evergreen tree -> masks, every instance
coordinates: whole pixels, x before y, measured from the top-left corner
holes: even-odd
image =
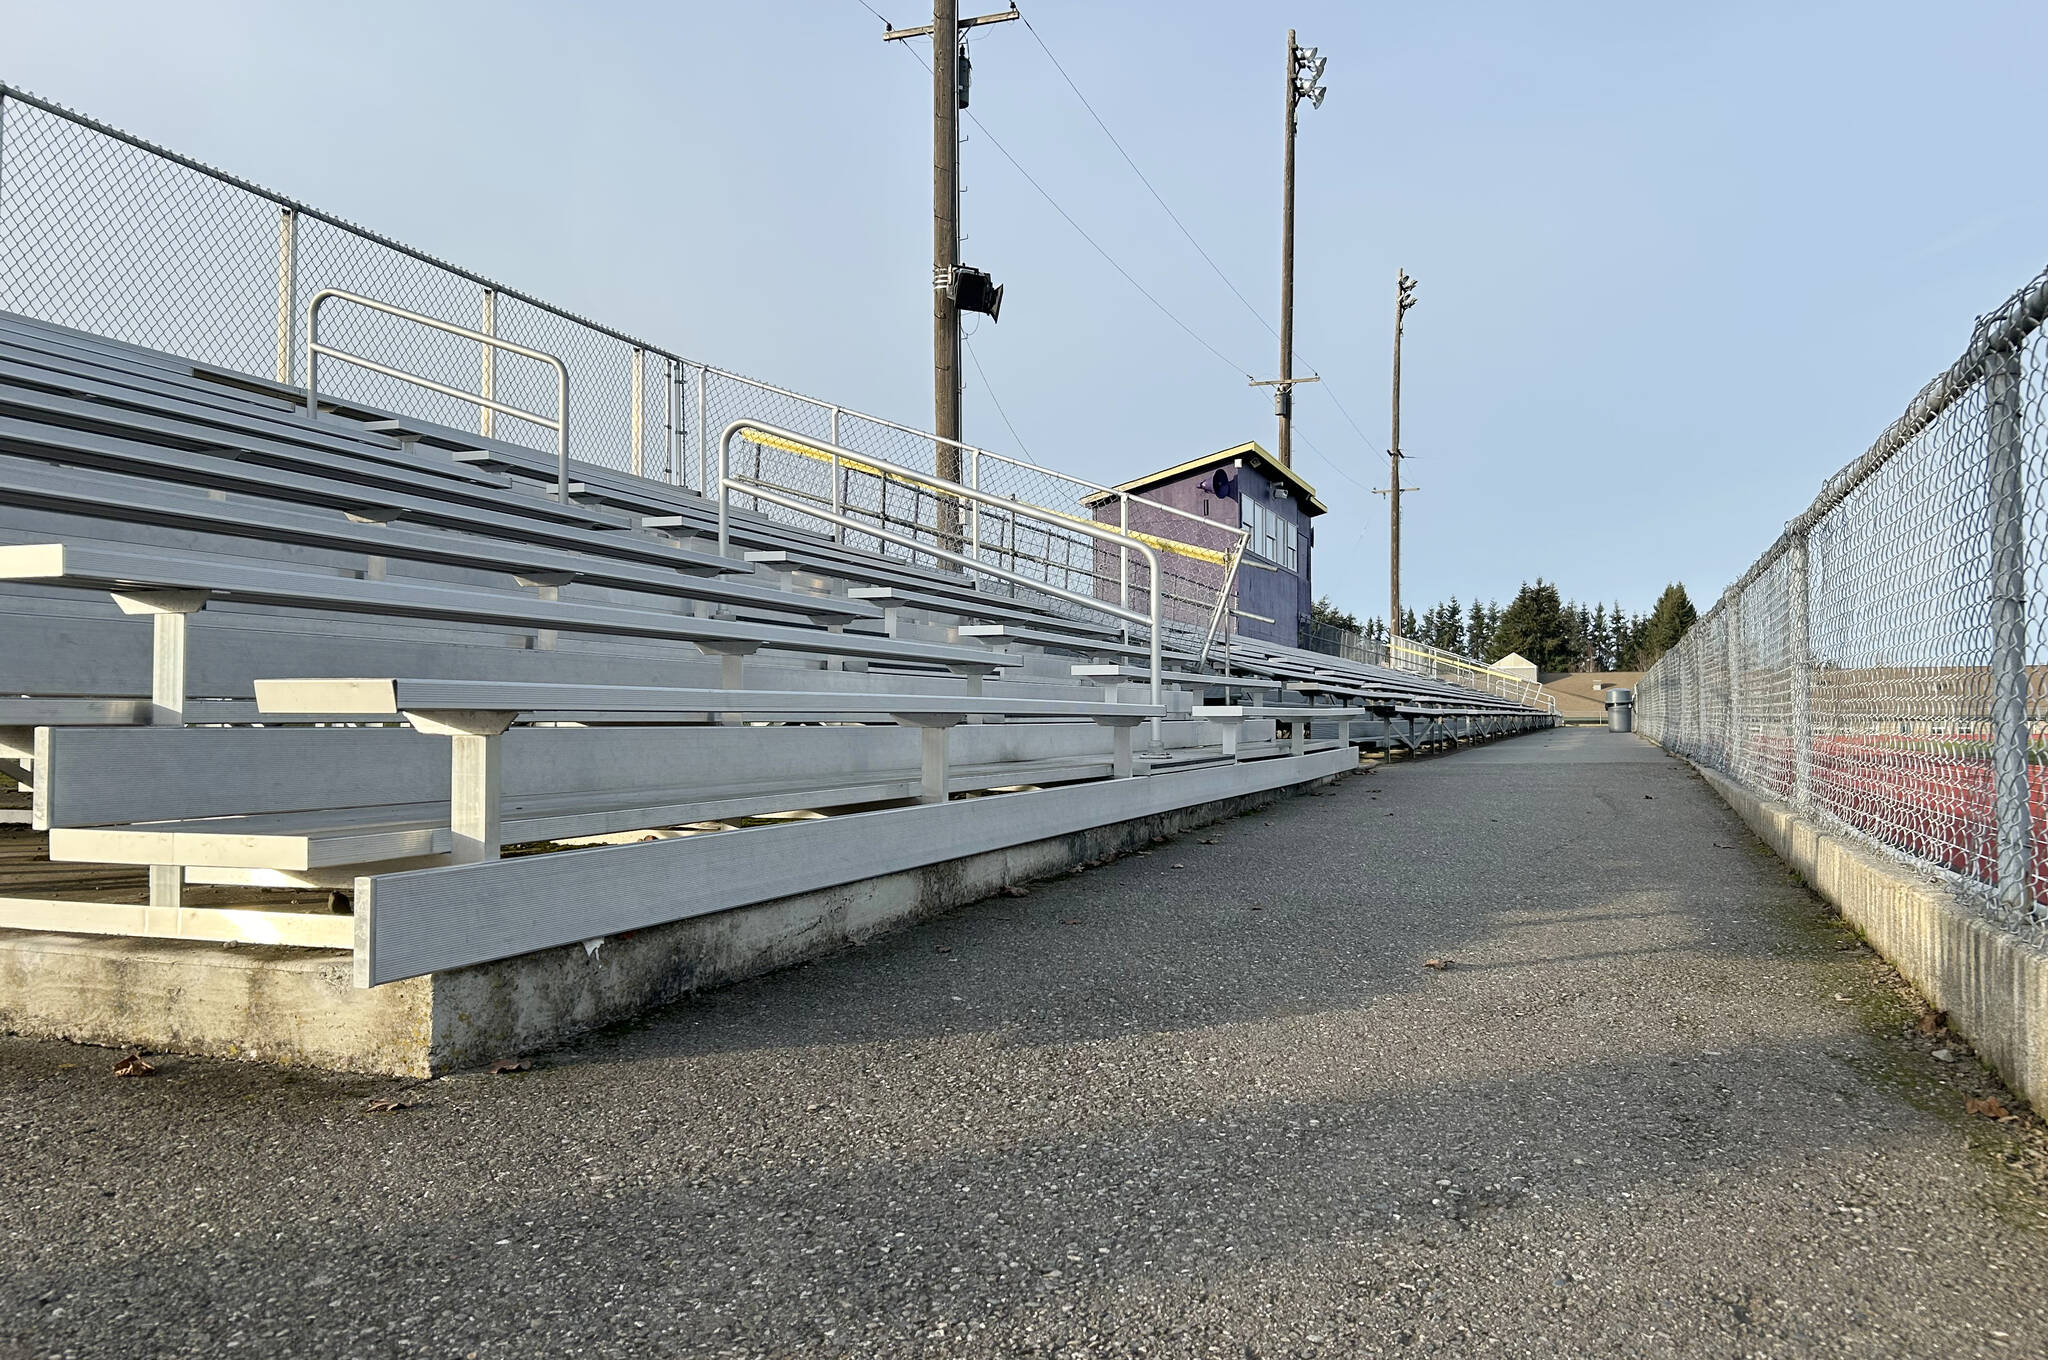
[[[1486,653],[1490,643],[1487,627],[1487,613],[1481,602],[1476,599],[1471,604],[1465,625],[1466,643],[1466,654],[1482,661],[1487,660]]]
[[[1406,638],[1414,639],[1419,637],[1416,616],[1412,608],[1404,608],[1402,616],[1401,635]]]
[[[1569,670],[1575,661],[1570,623],[1556,587],[1538,578],[1533,585],[1525,583],[1502,615],[1491,641],[1497,657],[1515,651],[1544,671]]]
[[[1681,582],[1667,586],[1644,625],[1641,641],[1638,646],[1638,664],[1646,668],[1676,644],[1696,620],[1697,614]]]
[[[1329,595],[1325,594],[1313,602],[1311,613],[1311,622],[1356,633],[1361,632],[1361,626],[1357,618],[1348,611],[1338,609]]]
[[[1607,611],[1604,603],[1595,605],[1589,637],[1591,656],[1591,669],[1598,671],[1608,671],[1613,669],[1612,640]]]

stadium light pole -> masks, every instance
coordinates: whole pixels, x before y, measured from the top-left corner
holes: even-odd
[[[1402,636],[1401,571],[1401,496],[1404,490],[1420,490],[1414,487],[1403,487],[1401,480],[1401,380],[1402,342],[1406,312],[1414,305],[1416,281],[1401,269],[1397,269],[1396,314],[1392,367],[1390,462],[1390,486],[1385,492],[1390,498],[1390,603],[1389,638]]]
[[[1291,466],[1291,435],[1293,323],[1296,153],[1297,105],[1305,99],[1318,109],[1327,92],[1320,82],[1329,58],[1320,56],[1318,48],[1299,48],[1295,29],[1288,30],[1284,110],[1285,114],[1283,185],[1279,378],[1274,385],[1277,424],[1276,457],[1281,466]]]

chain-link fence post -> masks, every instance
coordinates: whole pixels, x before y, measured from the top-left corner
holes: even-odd
[[[631,447],[628,470],[635,476],[644,476],[644,424],[645,420],[644,373],[644,350],[634,346],[630,351],[630,435]]]
[[[699,493],[708,497],[716,495],[723,503],[723,489],[714,492],[709,473],[708,431],[710,422],[707,405],[706,378],[706,368],[700,364],[697,371],[696,392],[698,414],[698,435]]]
[[[1701,620],[1696,629],[1698,636],[1696,642],[1689,634],[1681,640],[1681,648],[1691,654],[1695,679],[1692,718],[1695,729],[1692,756],[1696,759],[1703,758],[1711,730],[1708,712],[1711,673],[1709,657],[1712,620]],[[1684,645],[1689,642],[1694,643],[1689,648]]]
[[[664,369],[665,420],[663,480],[673,484],[675,480],[680,408],[677,384],[677,364],[673,356],[664,356]]]
[[[2022,465],[2023,460],[2020,363],[2016,348],[1999,345],[1986,356],[1985,381],[1991,510],[1992,748],[1998,855],[1996,893],[1999,906],[2023,918],[2033,913],[2030,881],[2032,833],[2027,721],[2025,499]]]
[[[279,209],[278,228],[276,341],[275,378],[279,382],[290,386],[294,381],[297,253],[297,213],[293,208],[285,207]]]
[[[1723,769],[1740,780],[1743,775],[1742,753],[1744,724],[1742,685],[1742,591],[1730,593],[1723,624],[1725,642],[1724,653],[1728,678],[1727,722]]]
[[[845,490],[845,471],[836,453],[832,458],[831,480],[831,509],[836,516],[844,514]],[[828,442],[836,447],[841,445],[841,422],[842,408],[835,404],[829,409],[829,433]],[[832,539],[836,543],[845,543],[845,527],[836,521],[831,526]]]
[[[1787,681],[1790,691],[1791,731],[1793,749],[1792,805],[1804,810],[1811,804],[1813,734],[1811,713],[1813,666],[1810,647],[1808,537],[1803,527],[1793,534],[1787,553],[1788,631]]]
[[[489,400],[496,400],[495,367],[495,346],[481,345],[480,372],[480,395]],[[482,288],[479,331],[485,335],[496,336],[496,289]],[[479,433],[488,439],[494,435],[494,412],[489,406],[479,407]]]

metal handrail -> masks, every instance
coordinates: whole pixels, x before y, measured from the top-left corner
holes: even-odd
[[[1158,552],[1146,543],[1090,522],[1033,507],[806,435],[754,420],[740,419],[729,423],[718,439],[718,542],[721,555],[730,554],[730,492],[737,489],[748,495],[948,561],[974,571],[1024,585],[1042,593],[1147,626],[1151,703],[1162,703],[1163,684],[1162,645],[1163,628],[1161,576]],[[1151,581],[1149,614],[1074,592],[890,531],[832,510],[820,510],[761,482],[732,475],[731,452],[733,438],[750,431],[808,447],[831,459],[835,479],[840,475],[842,459],[967,503],[998,506],[1015,515],[1055,525],[1140,554],[1148,566]]]
[[[320,356],[326,356],[496,412],[552,429],[556,433],[558,461],[557,501],[567,505],[569,493],[568,460],[568,377],[566,365],[559,357],[345,290],[328,288],[315,292],[307,307],[307,358],[306,403],[310,419],[318,420],[318,365]],[[554,419],[488,397],[440,383],[319,342],[318,323],[322,304],[334,298],[480,343],[488,350],[503,350],[553,365],[558,377],[558,411]]]
[[[983,457],[1021,469],[1053,477],[1097,493],[1139,503],[1237,537],[1240,547],[1249,537],[1244,527],[1230,525],[1192,511],[1096,483],[1070,473],[1027,462],[909,425],[799,393],[746,375],[706,364],[698,365],[702,373],[751,387],[763,392],[801,402],[829,413],[835,423],[850,420],[891,430],[954,449],[964,454],[963,467],[969,472],[969,488],[980,490],[978,466]]]
[[[1386,646],[1389,665],[1400,666],[1403,655],[1428,663],[1432,677],[1474,688],[1481,686],[1441,673],[1444,665],[1492,681],[1493,688],[1480,690],[1516,700],[1534,708],[1541,704],[1554,716],[1558,711],[1555,697],[1538,682],[1526,681],[1468,657],[1406,637],[1397,637],[1389,640]]]

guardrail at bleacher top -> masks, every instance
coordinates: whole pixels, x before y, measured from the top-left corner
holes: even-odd
[[[1636,686],[1636,728],[1666,748],[1726,774],[1746,788],[1941,872],[2002,923],[2048,940],[2048,746],[2041,735],[2048,720],[2048,636],[2048,334],[2048,270],[1977,322],[1961,358],[1930,382],[1868,450],[1828,480],[1812,503]]]

